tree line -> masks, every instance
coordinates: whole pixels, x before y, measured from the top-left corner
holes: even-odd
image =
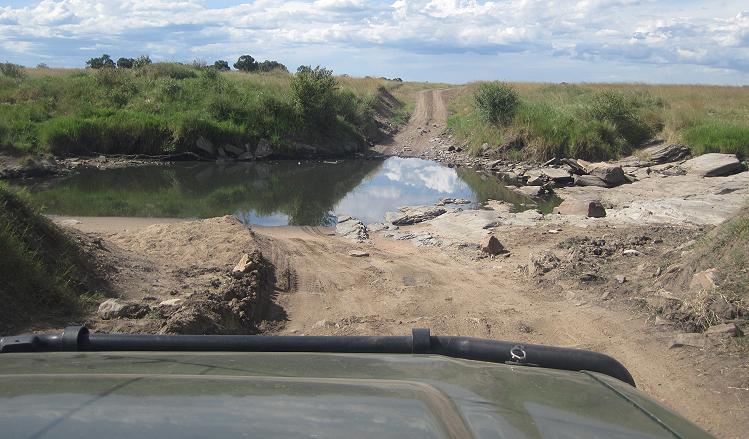
[[[93,69],[112,68],[119,68],[126,69],[139,68],[151,64],[152,62],[149,56],[145,55],[135,58],[120,57],[115,61],[109,54],[104,54],[99,57],[93,57],[86,61],[86,66]],[[245,54],[240,56],[233,65],[234,69],[245,72],[267,72],[279,70],[280,71],[288,72],[287,66],[275,60],[267,60],[260,62],[250,55]],[[231,69],[228,61],[224,60],[217,60],[211,65],[202,62],[194,61],[193,64],[202,67],[209,67],[221,71],[230,71]]]

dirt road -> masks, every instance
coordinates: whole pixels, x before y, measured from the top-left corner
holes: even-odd
[[[419,156],[432,147],[432,140],[443,133],[446,126],[448,113],[447,102],[451,90],[426,90],[418,93],[415,108],[406,126],[398,132],[395,137],[380,145],[375,146],[375,150],[386,155]]]

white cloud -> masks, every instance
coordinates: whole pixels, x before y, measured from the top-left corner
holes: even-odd
[[[114,52],[134,55],[148,49],[155,58],[189,57],[194,53],[217,58],[244,53],[311,52],[311,48],[334,51],[382,49],[402,53],[439,55],[472,53],[490,55],[525,53],[547,59],[598,60],[649,65],[680,64],[732,70],[746,76],[749,72],[749,10],[744,2],[727,0],[713,8],[707,8],[695,1],[617,0],[503,0],[487,1],[465,0],[398,0],[392,1],[328,0],[277,2],[269,0],[259,0],[222,7],[210,7],[211,2],[192,0],[43,0],[24,7],[0,7],[0,59],[4,52],[21,53],[23,48],[34,47],[34,56],[67,55],[66,64],[81,65],[86,47],[108,47]]]

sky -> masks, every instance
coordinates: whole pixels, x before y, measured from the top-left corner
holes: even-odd
[[[259,60],[276,59],[293,70],[300,65],[323,65],[340,75],[400,77],[406,80],[459,83],[490,79],[514,81],[696,83],[749,85],[749,1],[725,0],[705,1],[687,0],[515,0],[481,1],[459,0],[401,0],[377,1],[347,0],[279,1],[121,0],[0,0],[0,60],[31,66],[43,63],[53,67],[82,67],[88,58],[107,53],[115,59],[148,54],[155,61],[229,60],[231,65],[241,54],[249,54]]]

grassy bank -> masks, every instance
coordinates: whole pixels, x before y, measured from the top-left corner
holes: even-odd
[[[14,75],[0,74],[0,146],[30,153],[52,153],[58,155],[121,154],[168,154],[199,151],[197,139],[204,138],[217,147],[228,145],[253,152],[260,139],[268,139],[275,154],[292,156],[311,150],[299,144],[312,145],[319,154],[338,154],[359,149],[377,130],[375,106],[379,92],[397,87],[399,82],[375,79],[337,78],[321,69],[294,75],[281,71],[261,73],[221,72],[214,69],[170,63],[156,63],[133,69],[25,69]]]
[[[102,283],[93,274],[94,270],[78,246],[45,218],[40,215],[23,200],[4,186],[0,186],[0,270],[0,303],[0,332],[25,329],[32,325],[38,327],[50,324],[68,323],[79,316],[89,306],[89,300],[95,297],[90,286]]]
[[[483,83],[473,83],[456,90],[457,97],[451,104],[448,124],[457,138],[468,142],[472,151],[477,152],[484,143],[510,157],[541,160],[557,156],[579,157],[591,160],[608,159],[627,154],[645,142],[656,139],[687,144],[695,155],[707,152],[731,152],[743,157],[749,156],[749,87],[616,84],[558,84],[514,83],[508,85],[516,91],[519,102],[511,116],[504,120],[491,122],[478,111],[475,98]]]

